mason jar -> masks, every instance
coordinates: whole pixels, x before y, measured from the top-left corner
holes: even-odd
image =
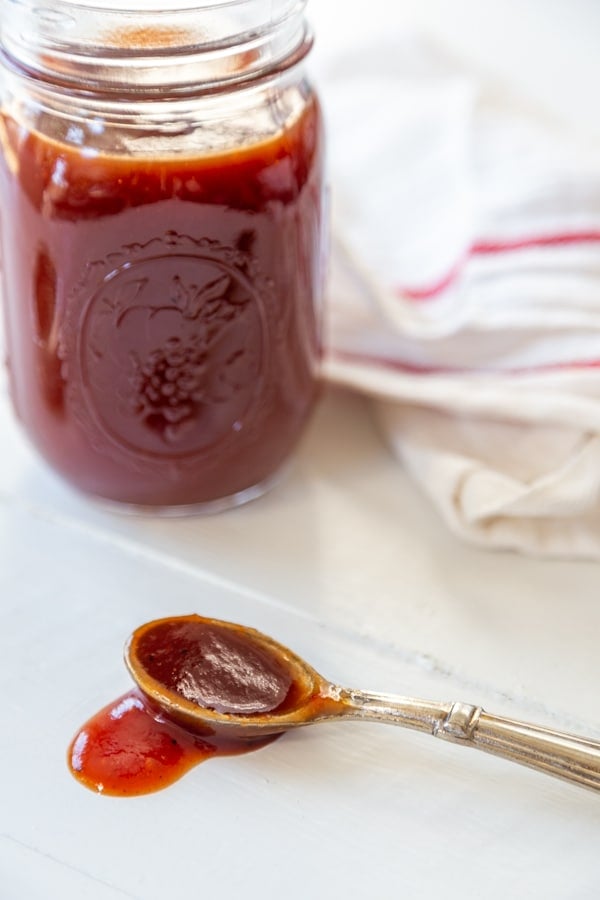
[[[16,414],[41,456],[73,486],[105,500],[151,509],[220,509],[255,497],[274,481],[297,444],[316,400],[320,339],[320,297],[323,279],[323,129],[318,101],[304,68],[313,39],[304,19],[304,0],[178,1],[176,9],[164,11],[164,1],[78,0],[1,0],[0,236],[7,353],[11,393]]]

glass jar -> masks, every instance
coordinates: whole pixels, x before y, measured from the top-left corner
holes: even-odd
[[[229,0],[187,3],[165,13],[163,1],[78,0],[41,3],[37,0],[4,0],[0,3],[2,91],[0,185],[2,275],[11,391],[18,417],[42,456],[72,485],[95,496],[139,507],[219,509],[251,499],[270,485],[297,443],[316,399],[323,253],[323,137],[319,104],[303,68],[312,40],[303,16],[304,0]]]

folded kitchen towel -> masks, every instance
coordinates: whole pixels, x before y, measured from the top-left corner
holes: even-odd
[[[321,74],[329,129],[334,231],[324,368],[328,380],[368,393],[375,398],[377,415],[391,446],[457,534],[482,545],[551,556],[600,558],[600,151],[512,100],[417,37],[378,40],[324,61]]]

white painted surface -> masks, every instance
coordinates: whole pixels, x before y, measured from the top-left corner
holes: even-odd
[[[253,624],[294,648],[333,680],[376,689],[481,703],[489,709],[600,737],[600,713],[597,699],[600,569],[593,565],[547,563],[473,550],[454,541],[382,446],[362,399],[334,393],[325,398],[286,483],[260,502],[217,518],[181,521],[116,518],[67,490],[34,458],[12,419],[4,393],[0,393],[0,686],[0,900],[103,900],[195,897],[378,898],[488,897],[595,898],[600,892],[600,865],[597,860],[600,797],[479,754],[384,726],[328,725],[286,738],[253,755],[207,763],[161,794],[126,801],[94,796],[73,782],[64,763],[67,743],[82,720],[129,685],[119,653],[128,632],[147,618],[193,611]],[[600,9],[592,2],[405,1],[398,13],[417,18],[458,48],[522,85],[530,98],[600,134],[600,105],[581,116],[591,77],[600,79]],[[333,20],[334,0],[324,0],[313,12],[322,40],[341,40],[345,32]],[[351,10],[344,18],[346,30],[362,24]]]

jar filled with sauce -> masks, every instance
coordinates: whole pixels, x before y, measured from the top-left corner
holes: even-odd
[[[37,0],[0,0],[2,97],[0,121],[0,235],[7,352],[12,399],[20,421],[44,459],[72,485],[98,498],[142,508],[220,509],[253,498],[272,483],[297,444],[316,399],[323,256],[323,135],[319,104],[303,67],[313,40],[303,17],[304,0],[227,0],[189,3],[181,0],[167,12],[158,0],[92,0],[41,3]]]

